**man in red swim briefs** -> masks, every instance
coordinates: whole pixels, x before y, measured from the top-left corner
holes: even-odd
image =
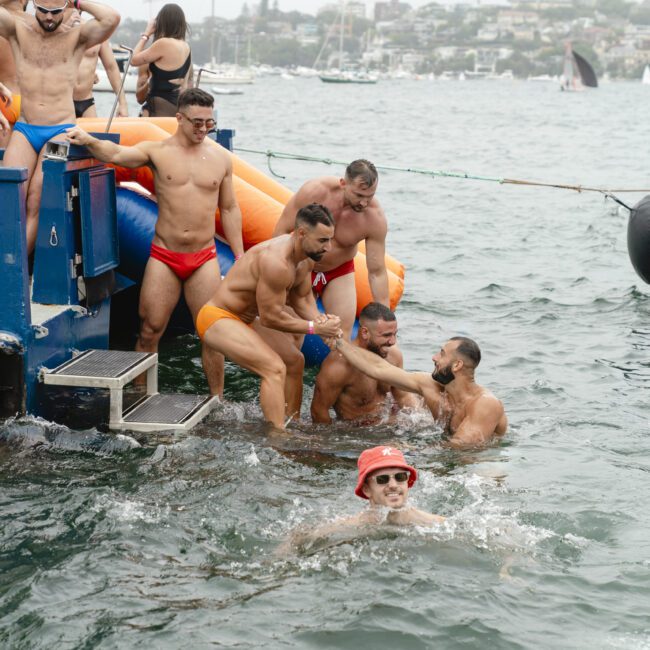
[[[241,215],[233,189],[231,158],[225,151],[206,142],[207,132],[214,127],[213,96],[199,89],[193,88],[185,91],[179,97],[177,113],[178,129],[173,136],[158,142],[143,141],[132,147],[121,146],[105,140],[97,140],[78,127],[69,130],[67,136],[72,143],[86,146],[97,159],[130,168],[148,165],[153,171],[159,213],[149,259],[142,282],[139,311],[142,322],[136,350],[155,352],[182,291],[194,321],[201,308],[216,291],[221,281],[215,246],[215,210],[218,205],[227,240],[236,256],[243,254]],[[221,395],[223,391],[224,358],[222,354],[205,346],[202,352],[204,368],[211,393]]]
[[[312,276],[312,286],[317,295],[321,297],[326,312],[339,315],[346,338],[350,338],[357,308],[354,269],[354,260],[359,242],[365,240],[369,283],[374,300],[390,308],[388,278],[385,262],[385,241],[387,230],[387,222],[380,204],[374,197],[378,183],[377,170],[371,162],[361,159],[348,164],[344,178],[322,177],[307,181],[286,205],[274,230],[274,236],[292,232],[297,211],[306,205],[316,203],[326,206],[331,212],[335,222],[335,231],[331,249],[314,268]]]

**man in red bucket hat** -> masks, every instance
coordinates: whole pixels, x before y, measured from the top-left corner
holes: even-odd
[[[370,501],[370,509],[352,518],[358,521],[349,520],[345,523],[371,524],[383,522],[395,525],[428,525],[444,521],[444,517],[422,511],[407,504],[409,490],[417,479],[417,471],[407,463],[402,452],[394,447],[386,446],[378,446],[362,452],[358,460],[359,475],[354,494]],[[387,513],[382,512],[382,508],[390,508]]]
[[[349,532],[353,537],[357,537],[361,529],[370,530],[379,525],[405,526],[409,525],[430,526],[444,522],[445,518],[418,509],[408,504],[408,492],[417,479],[417,471],[407,463],[402,452],[394,447],[386,446],[378,446],[362,452],[357,462],[359,474],[354,494],[369,501],[369,507],[357,515],[337,520],[314,528],[294,530],[284,543],[280,545],[276,551],[276,555],[284,555],[297,548],[303,551],[316,549],[315,543],[325,539],[328,545],[350,540]],[[344,539],[339,538],[344,533]],[[318,548],[324,547],[319,543]]]

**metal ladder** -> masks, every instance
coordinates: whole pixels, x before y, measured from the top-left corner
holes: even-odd
[[[187,431],[208,415],[218,402],[218,398],[214,396],[183,394],[158,394],[158,354],[152,353],[92,349],[83,352],[54,369],[41,369],[41,378],[44,384],[77,387],[104,388],[110,390],[110,411],[109,428],[118,431],[127,430],[139,432],[161,431],[170,429]],[[123,390],[125,386],[146,371],[146,394],[124,411],[123,404]]]

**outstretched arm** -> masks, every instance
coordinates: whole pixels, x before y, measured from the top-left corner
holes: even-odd
[[[151,162],[149,151],[152,146],[156,144],[151,142],[144,142],[132,147],[121,146],[108,140],[100,140],[92,136],[79,127],[74,127],[66,131],[66,137],[73,144],[81,146],[86,146],[94,157],[103,162],[107,162],[115,164],[119,166],[130,168],[136,168],[146,165]]]
[[[488,441],[494,433],[503,414],[503,407],[500,401],[491,395],[484,395],[479,397],[473,405],[467,410],[467,414],[458,427],[449,441],[450,445],[454,447],[462,447],[478,445]]]
[[[368,279],[373,298],[376,302],[380,302],[386,306],[390,307],[388,275],[385,263],[385,240],[387,232],[387,226],[382,212],[382,222],[373,227],[373,231],[366,239],[366,259],[368,271]]]
[[[117,96],[119,92],[117,117],[128,117],[128,108],[125,94],[123,90],[120,93],[120,87],[122,83],[122,79],[118,65],[109,42],[105,41],[100,48],[99,56],[101,60],[112,88]]]
[[[342,338],[337,338],[334,346],[348,361],[352,365],[365,374],[379,381],[385,382],[402,390],[423,395],[423,377],[430,377],[423,373],[409,373],[400,368],[394,366],[376,354],[353,345]]]
[[[89,0],[82,0],[78,6],[80,10],[88,13],[94,18],[86,22],[81,25],[80,32],[79,43],[85,49],[101,43],[109,38],[119,24],[120,20],[120,14],[113,8],[101,3]],[[68,0],[69,5],[75,4]]]
[[[237,202],[233,186],[232,163],[230,156],[227,156],[227,170],[219,189],[219,197],[218,201],[222,225],[227,241],[236,257],[241,256],[244,252],[242,233],[242,218],[240,209]]]

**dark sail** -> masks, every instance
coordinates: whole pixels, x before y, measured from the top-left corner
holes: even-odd
[[[589,87],[598,87],[598,81],[592,66],[582,57],[573,50],[573,55],[579,71],[583,85]]]

